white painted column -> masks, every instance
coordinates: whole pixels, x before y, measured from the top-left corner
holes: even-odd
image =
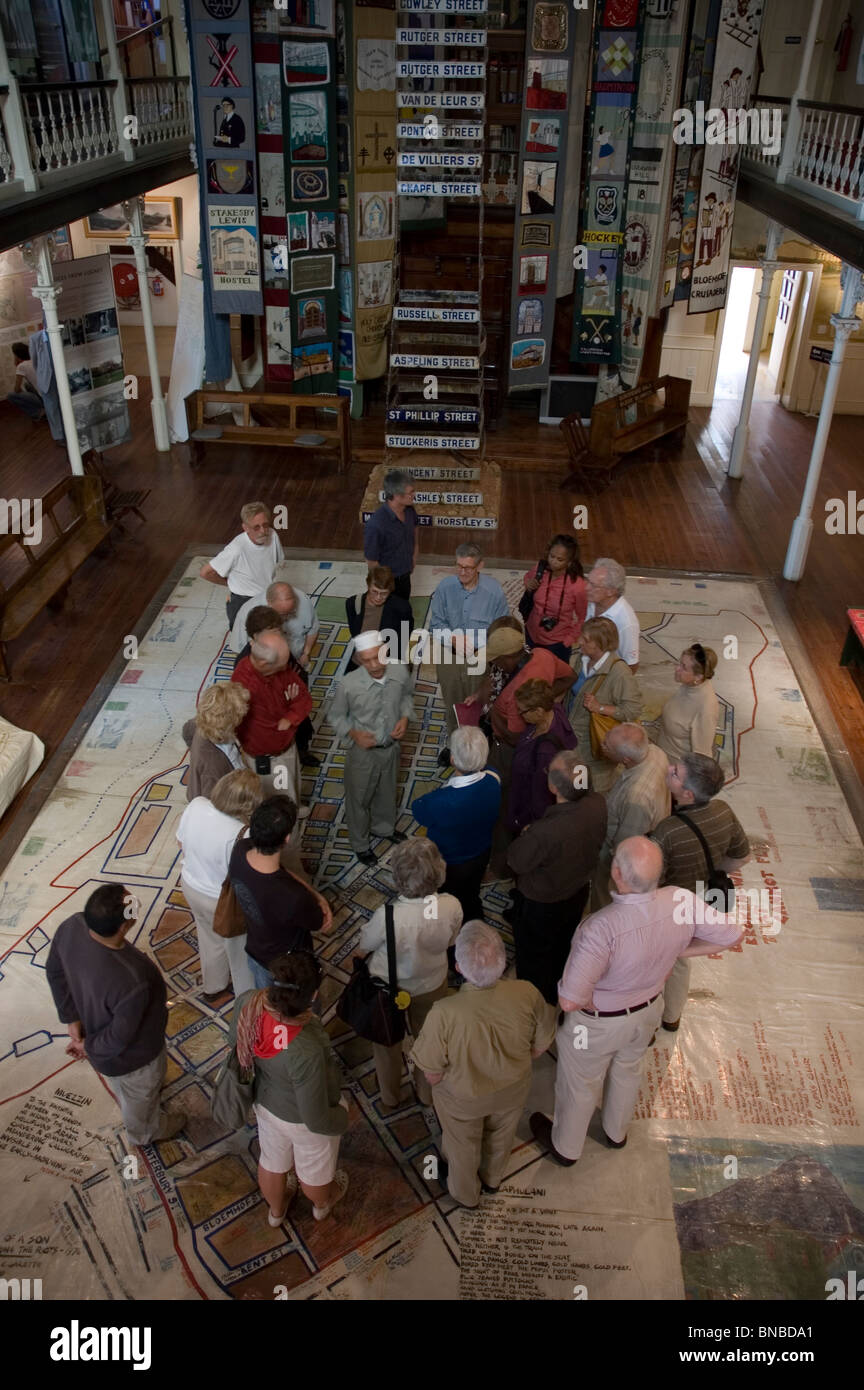
[[[165,401],[162,389],[151,303],[149,297],[146,249],[150,238],[143,231],[140,199],[136,198],[122,204],[132,227],[128,240],[133,249],[139,281],[139,292],[152,394],[151,413],[156,449],[160,452],[170,452],[170,442]]]
[[[813,443],[807,477],[799,514],[792,527],[783,571],[784,579],[799,580],[803,574],[813,528],[812,513],[837,396],[848,337],[862,325],[855,313],[855,305],[864,298],[864,277],[860,271],[844,264],[843,275],[843,294],[839,312],[830,316],[835,336],[817,427]]]
[[[7,147],[13,163],[13,178],[21,181],[26,191],[36,191],[38,183],[32,163],[24,116],[24,109],[16,76],[10,71],[1,32],[0,34],[0,86],[8,87],[8,95],[2,107],[3,124],[5,129]]]
[[[129,121],[130,115],[126,84],[125,70],[121,61],[117,40],[112,0],[99,0],[106,45],[106,77],[116,79],[117,84],[112,93],[113,108],[121,150],[124,160],[131,161],[135,158],[134,140],[136,139],[134,123]]]
[[[66,440],[66,448],[73,475],[83,476],[84,472],[66,367],[62,337],[62,328],[57,312],[56,301],[63,288],[54,284],[52,264],[47,240],[42,239],[37,243],[38,259],[38,280],[33,291],[43,306]]]
[[[779,265],[775,258],[781,242],[783,229],[778,223],[772,221],[768,223],[765,257],[761,260],[762,277],[745,381],[738,423],[734,433],[727,473],[730,478],[737,479],[743,476],[743,461],[747,446],[749,430],[749,422],[758,371],[761,346],[774,277]]]

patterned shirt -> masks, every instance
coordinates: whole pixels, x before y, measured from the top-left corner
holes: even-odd
[[[696,834],[683,820],[673,814],[661,822],[649,837],[659,844],[664,853],[664,873],[661,882],[697,891],[697,883],[707,883],[707,869],[704,851]],[[750,852],[749,841],[735,814],[726,802],[714,799],[699,806],[690,805],[681,809],[699,828],[708,844],[715,870],[725,858],[746,859]]]

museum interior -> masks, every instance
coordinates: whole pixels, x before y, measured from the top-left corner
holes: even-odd
[[[805,1301],[864,1295],[864,1051],[860,946],[864,908],[864,0],[2,0],[0,7],[0,1200],[6,1297],[93,1301]]]

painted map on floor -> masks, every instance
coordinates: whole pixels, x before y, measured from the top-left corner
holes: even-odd
[[[641,671],[646,718],[657,714],[680,651],[696,639],[722,653],[716,684],[723,708],[717,748],[730,780],[727,794],[755,846],[742,885],[782,893],[782,928],[754,921],[737,951],[693,961],[692,992],[679,1033],[657,1035],[625,1151],[603,1149],[596,1118],[579,1164],[564,1171],[540,1155],[526,1128],[531,1108],[551,1109],[554,1061],[540,1058],[505,1185],[470,1213],[457,1207],[431,1176],[439,1139],[434,1112],[416,1104],[406,1078],[401,1109],[382,1116],[370,1049],[333,1016],[360,926],[388,895],[387,845],[378,843],[379,867],[366,871],[348,852],[342,806],[343,755],[326,724],[324,703],[347,659],[344,599],[365,584],[365,562],[290,561],[284,574],[314,596],[322,625],[312,676],[319,769],[303,780],[312,813],[303,830],[305,866],[333,902],[336,931],[319,942],[325,969],[324,1012],[352,1102],[341,1158],[352,1182],[338,1217],[316,1224],[304,1197],[296,1199],[285,1228],[271,1229],[256,1187],[256,1132],[225,1133],[210,1118],[209,1091],[224,1051],[229,1004],[214,1010],[202,1000],[195,930],[180,889],[176,825],[186,803],[183,726],[203,686],[230,676],[222,593],[199,579],[193,560],[107,698],[5,873],[0,909],[0,1276],[42,1278],[44,1299],[507,1299],[820,1298],[830,1277],[861,1266],[864,1241],[860,939],[864,917],[864,854],[805,701],[754,583],[633,577],[627,590],[643,624]],[[88,1063],[69,1062],[44,975],[52,932],[106,879],[129,884],[143,905],[134,940],[157,960],[170,985],[167,1104],[188,1113],[186,1129],[175,1139],[127,1157],[115,1102]],[[444,715],[429,670],[417,684],[418,720],[404,741],[399,804],[435,782]],[[426,566],[416,571],[414,608],[419,623],[442,571]],[[515,608],[528,562],[516,571],[495,570]],[[485,889],[486,916],[509,936],[500,914],[507,896]],[[411,831],[411,814],[403,808],[398,825]]]

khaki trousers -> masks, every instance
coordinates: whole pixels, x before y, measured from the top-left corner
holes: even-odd
[[[678,957],[664,986],[664,992],[665,1004],[663,1012],[664,1021],[672,1023],[678,1021],[681,1016],[688,997],[691,969],[690,959]]]
[[[400,743],[396,741],[386,747],[360,748],[352,742],[346,754],[344,776],[345,800],[345,819],[351,848],[356,854],[368,852],[370,847],[370,833],[384,838],[392,836],[395,827],[397,778],[400,758]]]
[[[290,747],[280,754],[271,756],[271,773],[266,776],[259,774],[266,798],[280,792],[290,796],[298,808],[302,805],[301,769],[296,744],[292,743]],[[247,767],[255,772],[255,757],[244,752],[243,757]],[[276,769],[280,769],[277,780]]]
[[[373,1053],[382,1103],[390,1107],[399,1105],[401,1098],[401,1080],[404,1066],[403,1041],[390,1046],[373,1044]],[[436,1000],[446,998],[449,992],[446,976],[441,985],[428,993],[412,997],[407,1013],[408,1030],[414,1039],[418,1037],[427,1016]],[[432,1104],[432,1091],[421,1068],[415,1068],[413,1082],[415,1091],[421,1104],[428,1106]]]
[[[619,1142],[624,1139],[633,1116],[640,1087],[643,1058],[662,1016],[663,998],[661,994],[648,1007],[631,1014],[608,1018],[594,1017],[580,1010],[568,1013],[556,1036],[558,1056],[555,1091],[555,1107],[552,1142],[556,1150],[566,1158],[579,1159],[594,1111],[602,1104],[601,1116],[603,1128],[610,1139]],[[575,1032],[584,1026],[585,1034]]]
[[[138,1146],[150,1144],[158,1134],[161,1121],[160,1093],[164,1080],[167,1061],[167,1053],[164,1047],[158,1056],[148,1064],[124,1075],[105,1077],[106,1083],[117,1098],[130,1144]]]
[[[446,1079],[432,1088],[433,1102],[442,1130],[442,1151],[449,1164],[448,1188],[450,1195],[464,1206],[473,1207],[479,1203],[482,1182],[491,1187],[500,1186],[512,1149],[517,1127],[526,1103],[531,1082],[530,1067],[525,1077],[507,1088],[479,1097],[457,1096],[446,1089]]]
[[[448,736],[457,728],[457,719],[452,705],[462,702],[471,695],[476,693],[486,673],[476,674],[463,662],[455,663],[436,666],[436,678],[440,687],[442,701],[444,705]]]

